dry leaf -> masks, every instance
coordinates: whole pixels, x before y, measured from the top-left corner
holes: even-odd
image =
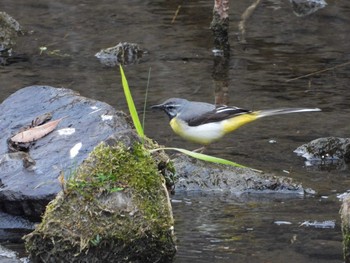
[[[26,143],[35,141],[45,136],[51,132],[56,128],[58,124],[63,118],[53,121],[51,121],[45,124],[38,126],[36,126],[27,130],[21,132],[17,134],[11,138],[11,141],[17,143]]]

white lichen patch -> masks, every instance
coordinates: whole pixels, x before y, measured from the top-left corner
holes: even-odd
[[[92,106],[90,107],[93,111],[89,113],[89,115],[100,111],[102,109],[96,106]]]
[[[101,117],[102,121],[106,121],[114,119],[113,118],[113,116],[111,115],[106,115],[105,114],[101,115]]]
[[[57,131],[59,135],[63,136],[67,136],[71,135],[75,133],[75,128],[64,128],[62,129],[61,129]]]
[[[82,146],[82,143],[80,142],[76,144],[70,149],[70,157],[71,159],[75,157],[79,152]]]

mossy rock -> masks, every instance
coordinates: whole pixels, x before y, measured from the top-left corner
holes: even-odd
[[[343,198],[340,212],[341,220],[341,224],[343,239],[343,247],[344,259],[346,263],[350,263],[350,195],[348,194]]]
[[[127,148],[121,145],[111,146],[102,143],[94,149],[90,156],[71,178],[62,185],[63,190],[48,206],[42,221],[33,232],[25,237],[27,249],[33,262],[170,262],[174,255],[176,250],[173,240],[173,222],[171,206],[163,178],[160,174],[153,159],[140,143],[136,143],[131,147]]]

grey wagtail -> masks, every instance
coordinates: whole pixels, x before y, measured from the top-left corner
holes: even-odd
[[[180,136],[192,142],[198,143],[205,146],[220,139],[225,135],[232,132],[241,126],[263,117],[284,114],[302,112],[322,111],[318,108],[285,108],[266,110],[252,111],[236,107],[232,107],[224,105],[214,105],[209,103],[189,101],[185,99],[177,98],[170,98],[161,104],[152,106],[152,108],[164,110],[170,119],[170,125],[173,131]]]

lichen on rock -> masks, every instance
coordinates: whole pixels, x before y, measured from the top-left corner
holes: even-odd
[[[140,143],[136,142],[129,148],[121,144],[113,146],[102,143],[96,147],[89,157],[63,185],[63,190],[48,206],[42,221],[33,232],[25,237],[27,249],[33,262],[168,262],[175,255],[175,246],[173,240],[173,221],[171,209],[163,177],[159,174],[156,164],[150,155]]]
[[[23,30],[19,23],[13,18],[11,16],[4,12],[0,12],[0,52],[10,49],[16,44],[16,39],[19,34],[23,34]]]

